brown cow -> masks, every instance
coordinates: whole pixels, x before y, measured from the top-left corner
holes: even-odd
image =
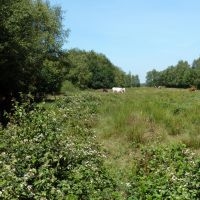
[[[108,89],[104,88],[103,87],[103,92],[108,92]]]
[[[191,86],[189,89],[189,91],[196,91],[198,89],[194,86]]]

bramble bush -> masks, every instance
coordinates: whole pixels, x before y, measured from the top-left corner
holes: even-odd
[[[136,173],[133,177],[127,188],[129,200],[145,199],[179,199],[183,200],[200,199],[200,160],[196,158],[194,154],[182,144],[171,145],[167,147],[159,146],[161,147],[147,147],[143,148],[142,153],[138,160],[138,164],[136,167]]]
[[[6,128],[0,128],[0,199],[32,199],[30,200],[39,199],[43,200],[48,199],[70,200],[87,199],[103,200],[122,199],[134,200],[141,199],[189,199],[200,199],[200,160],[189,150],[184,145],[180,144],[164,146],[158,145],[141,147],[141,153],[134,155],[133,165],[131,171],[128,171],[125,181],[120,181],[118,169],[114,176],[104,163],[105,157],[93,131],[94,126],[97,121],[97,115],[100,104],[105,103],[99,98],[92,93],[85,93],[76,94],[60,97],[52,103],[43,103],[34,105],[27,102],[20,105],[17,102],[14,104],[15,110],[14,114],[10,117],[10,122]]]
[[[59,99],[52,104],[43,103],[31,108],[29,112],[26,111],[29,104],[25,103],[21,105],[15,104],[15,112],[11,118],[7,128],[0,130],[0,155],[1,153],[0,166],[1,170],[0,175],[0,199],[60,199],[58,200],[67,199],[116,199],[118,195],[116,191],[116,186],[115,182],[108,173],[103,163],[103,155],[97,143],[93,132],[91,128],[95,120],[95,114],[98,104],[98,100],[91,95],[77,95],[64,97]]]

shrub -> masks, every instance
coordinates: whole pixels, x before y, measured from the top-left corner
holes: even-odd
[[[37,106],[27,113],[25,108],[27,108],[26,104],[20,106],[16,103],[15,107],[16,111],[12,118],[11,122],[6,129],[0,129],[1,144],[0,148],[1,156],[0,165],[1,169],[0,178],[0,198],[7,199],[99,199],[111,199],[116,195],[115,188],[115,183],[108,173],[103,164],[102,154],[96,141],[93,133],[91,129],[91,121],[93,121],[96,103],[92,97],[77,95],[58,100],[53,106],[44,104],[44,105]]]
[[[61,93],[66,94],[69,92],[75,92],[80,90],[74,86],[71,82],[66,80],[66,81],[63,82],[60,90]]]
[[[200,199],[200,170],[199,172],[200,161],[195,158],[194,154],[187,149],[184,145],[179,144],[175,145],[166,147],[159,147],[143,148],[141,157],[138,162],[136,173],[132,179],[132,181],[128,188],[128,193],[129,199],[193,199]]]

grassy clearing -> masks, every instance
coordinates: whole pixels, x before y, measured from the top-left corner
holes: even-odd
[[[126,182],[129,178],[129,174],[134,173],[134,162],[135,156],[140,155],[140,147],[151,145],[158,146],[162,144],[167,145],[175,143],[183,143],[194,150],[198,151],[200,147],[200,118],[199,114],[200,104],[200,92],[189,92],[188,90],[178,89],[161,89],[161,90],[153,88],[135,88],[131,89],[129,88],[125,94],[120,94],[104,93],[100,94],[102,101],[98,126],[96,128],[96,133],[99,141],[107,153],[106,163],[114,174],[117,173],[117,177]]]
[[[128,141],[129,144],[137,146],[141,144],[145,144],[155,142],[162,142],[166,143],[177,138],[185,143],[189,147],[197,149],[200,148],[199,138],[200,128],[199,126],[200,122],[199,112],[200,106],[200,92],[196,92],[192,93],[187,90],[169,89],[164,89],[160,90],[152,88],[140,88],[138,89],[129,89],[126,94],[113,94],[111,93],[101,96],[103,102],[100,111],[101,113],[99,126],[97,127],[98,137],[103,141],[109,138],[120,138],[120,140]],[[191,142],[195,137],[195,143]]]
[[[7,128],[0,130],[0,152],[1,156],[0,163],[1,170],[0,177],[0,198],[7,199],[94,199],[110,200],[153,199],[200,199],[200,188],[200,159],[185,146],[197,151],[200,149],[199,126],[200,119],[198,115],[200,92],[191,93],[185,90],[164,89],[160,90],[152,88],[129,89],[125,94],[117,94],[88,91],[84,92],[69,92],[65,95],[60,96],[33,107],[30,112],[25,112],[30,105],[26,102],[22,105],[15,104],[16,110]]]

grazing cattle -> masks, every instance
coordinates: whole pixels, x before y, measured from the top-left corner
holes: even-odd
[[[104,88],[103,87],[103,92],[108,92],[108,89]]]
[[[154,86],[154,88],[162,89],[161,88],[161,86]]]
[[[122,88],[123,93],[125,93],[125,88]]]
[[[191,88],[189,88],[189,91],[196,91],[198,89],[194,86],[191,86]]]
[[[125,92],[125,88],[117,87],[113,87],[112,90],[114,94],[115,92],[118,93],[124,93]]]

